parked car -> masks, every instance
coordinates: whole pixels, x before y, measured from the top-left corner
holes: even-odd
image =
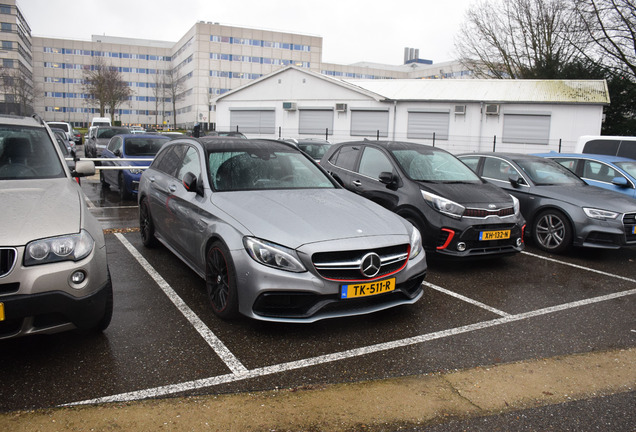
[[[50,128],[55,128],[63,130],[66,135],[69,142],[75,143],[75,138],[73,133],[73,129],[70,123],[64,122],[47,122]]]
[[[636,200],[617,192],[590,186],[572,172],[556,162],[538,156],[508,153],[474,153],[457,156],[465,163],[485,179],[502,188],[519,199],[522,213],[528,222],[529,231],[538,248],[548,252],[561,253],[574,246],[616,249],[627,246],[636,246]]]
[[[89,331],[101,331],[107,328],[111,320],[113,304],[112,286],[108,268],[103,230],[99,222],[88,210],[83,193],[73,176],[93,175],[96,170],[92,161],[77,161],[74,171],[69,170],[51,132],[40,118],[0,116],[0,191],[3,209],[0,216],[0,340],[32,334],[53,333],[74,329]]]
[[[62,129],[51,127],[51,131],[53,132],[57,142],[62,150],[64,157],[69,156],[72,149],[71,143],[68,139],[67,134]]]
[[[324,155],[328,150],[332,144],[328,141],[323,139],[309,138],[301,138],[297,139],[291,138],[284,138],[283,140],[294,144],[301,150],[308,154],[318,162],[321,160]]]
[[[98,126],[89,131],[89,136],[85,143],[84,151],[86,157],[93,158],[97,158],[104,150],[113,136],[120,134],[130,134],[129,128],[108,126]]]
[[[241,138],[245,139],[247,138],[243,133],[235,131],[209,131],[204,135],[207,136],[213,136],[226,137]]]
[[[636,136],[580,136],[574,149],[574,153],[599,154],[624,157],[636,160]]]
[[[423,294],[422,282],[427,268],[419,232],[409,222],[373,203],[343,189],[308,156],[288,145],[274,141],[235,139],[201,141],[193,138],[171,140],[162,148],[147,171],[142,174],[139,188],[140,228],[143,244],[149,247],[161,242],[205,280],[210,304],[214,313],[223,318],[231,318],[241,314],[258,320],[292,322],[311,322],[328,318],[364,314],[400,305],[415,303]]]
[[[78,131],[74,129],[72,130],[72,134],[75,145],[82,145],[83,141],[83,139],[82,134]]]
[[[165,132],[160,132],[159,134],[161,135],[172,139],[185,137],[186,135],[181,132],[175,131],[167,131]]]
[[[590,185],[600,187],[622,193],[632,198],[636,198],[636,160],[632,159],[615,156],[586,154],[576,154],[574,153],[566,154],[551,152],[536,155],[552,159],[576,174]]]
[[[416,143],[384,141],[360,141],[333,145],[322,159],[321,165],[344,187],[404,217],[420,230],[426,251],[438,257],[481,257],[513,254],[523,250],[523,230],[525,222],[520,213],[516,198],[485,182],[451,154],[441,149]]]
[[[113,136],[100,156],[110,160],[102,162],[102,167],[99,171],[101,184],[103,188],[109,188],[112,184],[118,187],[120,198],[123,200],[137,194],[140,178],[144,168],[150,165],[151,161],[145,160],[121,160],[125,159],[144,159],[153,158],[159,150],[170,138],[161,135],[141,134],[126,134]],[[122,167],[125,166],[134,166],[140,168],[122,169],[108,169],[108,167]]]

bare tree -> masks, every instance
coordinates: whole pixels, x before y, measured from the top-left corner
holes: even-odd
[[[577,17],[582,24],[581,33],[582,38],[586,38],[589,43],[580,50],[583,56],[615,72],[623,74],[627,71],[631,76],[631,81],[636,83],[636,5],[633,0],[574,0]],[[591,45],[595,49],[588,49]]]
[[[0,85],[4,94],[5,109],[14,112],[18,115],[28,115],[32,113],[35,99],[38,91],[31,78],[18,68],[0,67],[0,74],[1,80]]]
[[[172,69],[165,70],[165,88],[168,96],[171,100],[172,104],[174,126],[176,129],[177,123],[177,115],[176,104],[180,97],[185,87],[184,82],[184,78],[179,76],[176,70]]]
[[[165,99],[164,74],[157,69],[154,78],[154,86],[152,90],[155,100],[155,125],[159,124],[158,121],[158,117],[160,106],[162,106]]]
[[[99,104],[100,116],[104,116],[107,107],[110,112],[112,120],[118,106],[129,99],[132,94],[132,90],[123,80],[119,71],[115,67],[106,65],[103,58],[97,57],[93,65],[84,70],[84,91],[91,96]]]
[[[481,0],[470,8],[466,15],[466,24],[456,37],[455,46],[462,63],[478,77],[507,78],[556,78],[564,66],[576,60],[580,55],[580,48],[583,44],[573,45],[572,28],[577,25],[571,5],[571,0]]]

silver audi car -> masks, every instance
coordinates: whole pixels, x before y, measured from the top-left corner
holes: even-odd
[[[233,318],[240,314],[260,320],[286,322],[312,322],[327,318],[364,314],[404,304],[412,304],[421,298],[427,266],[419,231],[404,219],[372,202],[343,189],[313,160],[290,144],[266,140],[185,138],[172,141],[163,147],[149,168],[142,174],[139,189],[140,228],[143,243],[149,247],[161,242],[204,279],[211,308],[220,318]]]
[[[52,333],[74,329],[102,331],[110,324],[113,308],[113,291],[108,268],[103,230],[96,218],[91,215],[75,177],[95,174],[95,165],[89,161],[76,161],[72,169],[68,167],[51,131],[40,118],[0,116],[0,200],[2,207],[0,214],[0,340],[31,334]]]

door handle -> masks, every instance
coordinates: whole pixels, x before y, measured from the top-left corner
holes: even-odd
[[[177,190],[177,189],[176,185],[170,185],[169,187],[169,191],[173,193]]]
[[[361,181],[357,180],[355,180],[352,182],[354,186],[359,187],[362,185]]]

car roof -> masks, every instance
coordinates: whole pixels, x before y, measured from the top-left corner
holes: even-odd
[[[167,140],[171,139],[168,136],[159,134],[143,133],[145,134],[135,134],[130,133],[126,134],[121,134],[117,135],[125,139],[132,138],[158,138]]]
[[[44,123],[33,117],[29,117],[10,115],[0,114],[0,124],[7,124],[25,126],[40,127],[44,127]]]
[[[536,160],[541,159],[546,159],[532,154],[517,153],[503,152],[474,152],[472,153],[466,153],[458,154],[457,157],[468,156],[475,156],[498,157],[515,160],[526,159]]]
[[[379,140],[372,140],[364,139],[366,140],[344,142],[336,144],[333,146],[352,145],[369,145],[381,147],[391,151],[393,150],[406,149],[412,149],[414,148],[419,149],[424,148],[432,150],[437,150],[447,152],[447,151],[440,148],[437,148],[427,144],[422,144],[418,143],[401,141]]]
[[[611,163],[616,162],[634,162],[634,159],[618,156],[612,155],[608,155],[580,153],[563,153],[552,152],[548,153],[535,154],[542,157],[560,157],[577,158],[594,160]]]
[[[292,150],[296,152],[302,153],[299,149],[290,143],[272,139],[247,139],[228,136],[229,137],[203,137],[199,138],[187,137],[171,140],[169,144],[176,143],[180,143],[194,141],[201,143],[206,150],[211,151],[219,150],[224,151],[233,149],[242,151],[249,150],[257,150],[261,149],[265,150]]]

